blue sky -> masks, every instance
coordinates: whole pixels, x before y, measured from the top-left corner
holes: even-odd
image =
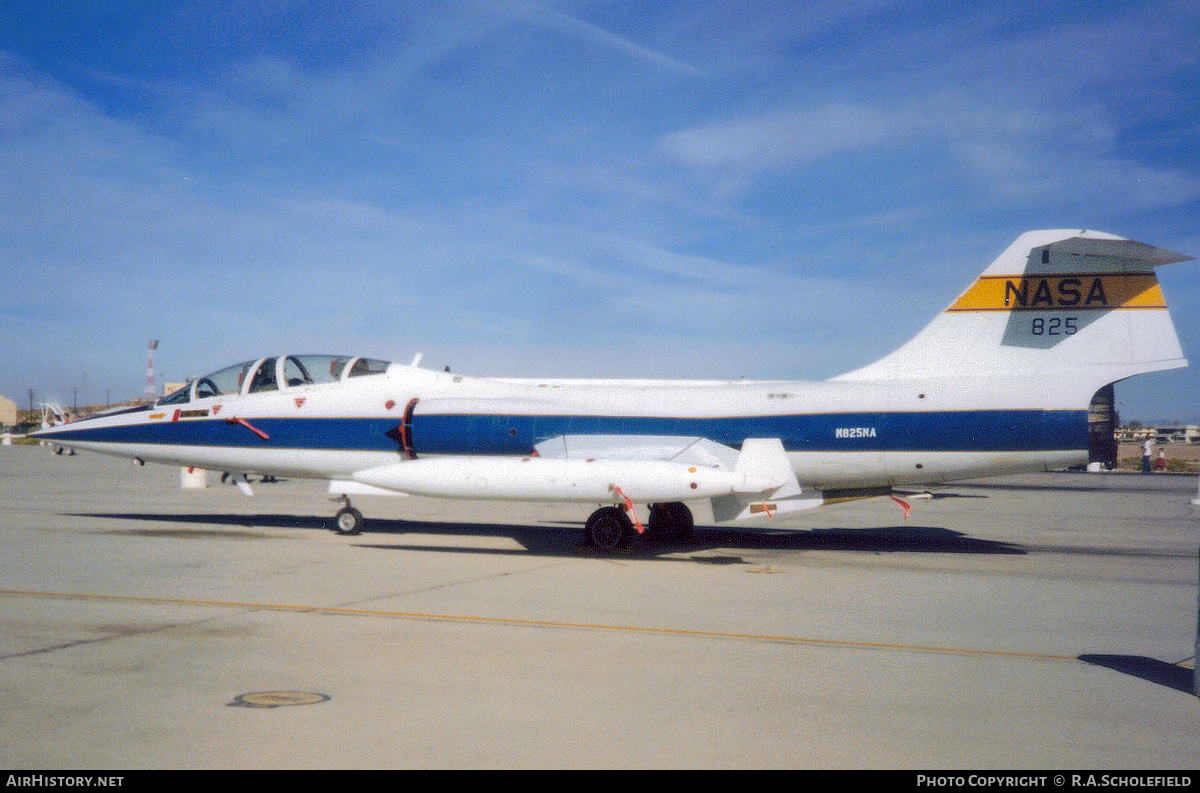
[[[1193,3],[689,2],[391,2],[65,3],[8,1],[0,7],[0,392],[25,405],[28,390],[94,402],[138,395],[144,386],[146,339],[159,338],[158,371],[170,381],[278,352],[347,352],[405,361],[421,350],[427,365],[471,374],[822,379],[873,361],[917,332],[1023,230],[1086,226],[1200,256],[1200,9]],[[1200,269],[1194,261],[1158,271],[1192,369],[1131,379],[1117,387],[1123,419],[1200,421]]]

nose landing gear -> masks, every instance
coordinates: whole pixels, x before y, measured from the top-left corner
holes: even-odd
[[[334,531],[339,534],[351,536],[360,534],[365,523],[362,513],[352,507],[347,496],[343,496],[342,500],[344,504],[343,508],[336,513],[334,521]]]

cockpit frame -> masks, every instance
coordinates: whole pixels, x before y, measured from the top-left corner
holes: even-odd
[[[195,379],[182,388],[158,400],[157,405],[183,404],[194,401],[224,397],[243,397],[252,394],[293,391],[344,383],[351,378],[381,374],[392,364],[388,361],[357,356],[321,355],[310,354],[294,355],[264,356],[232,365]]]

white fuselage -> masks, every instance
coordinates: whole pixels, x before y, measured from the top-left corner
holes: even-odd
[[[409,459],[448,455],[528,456],[537,444],[560,435],[704,437],[737,449],[747,437],[780,437],[801,486],[820,490],[919,483],[1076,464],[1087,461],[1086,411],[1046,407],[1044,388],[1033,378],[963,377],[861,382],[577,380],[473,378],[393,364],[382,374],[327,383],[297,385],[263,393],[225,394],[88,419],[52,428],[44,436],[64,445],[157,462],[221,470],[328,479],[349,479],[357,472]],[[532,487],[539,500],[557,500],[552,494]]]

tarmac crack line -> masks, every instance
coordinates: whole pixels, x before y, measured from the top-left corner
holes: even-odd
[[[965,656],[1079,662],[1076,656],[1000,650],[911,645],[825,638],[641,626],[496,617],[378,610],[323,606],[216,601],[150,597],[6,590],[0,590],[0,596],[30,597],[225,608],[234,608],[295,613],[322,613],[340,615],[382,617],[470,624],[482,624],[548,628],[561,628],[636,634],[736,640],[853,649],[907,651]]]
[[[539,571],[569,563],[565,561],[560,561],[522,570],[510,571],[429,586],[422,588],[395,593],[368,597],[343,603],[340,607],[346,607],[381,600],[431,592],[439,590],[468,585],[512,575],[521,575],[527,573]]]
[[[32,649],[14,653],[0,655],[0,661],[51,653],[72,648],[110,641],[118,639],[152,634],[184,627],[190,627],[212,621],[213,617],[189,622],[158,626],[141,630],[123,631],[104,636],[88,639],[81,639],[50,646]],[[7,591],[0,594],[13,594]],[[37,593],[40,597],[43,593]]]

